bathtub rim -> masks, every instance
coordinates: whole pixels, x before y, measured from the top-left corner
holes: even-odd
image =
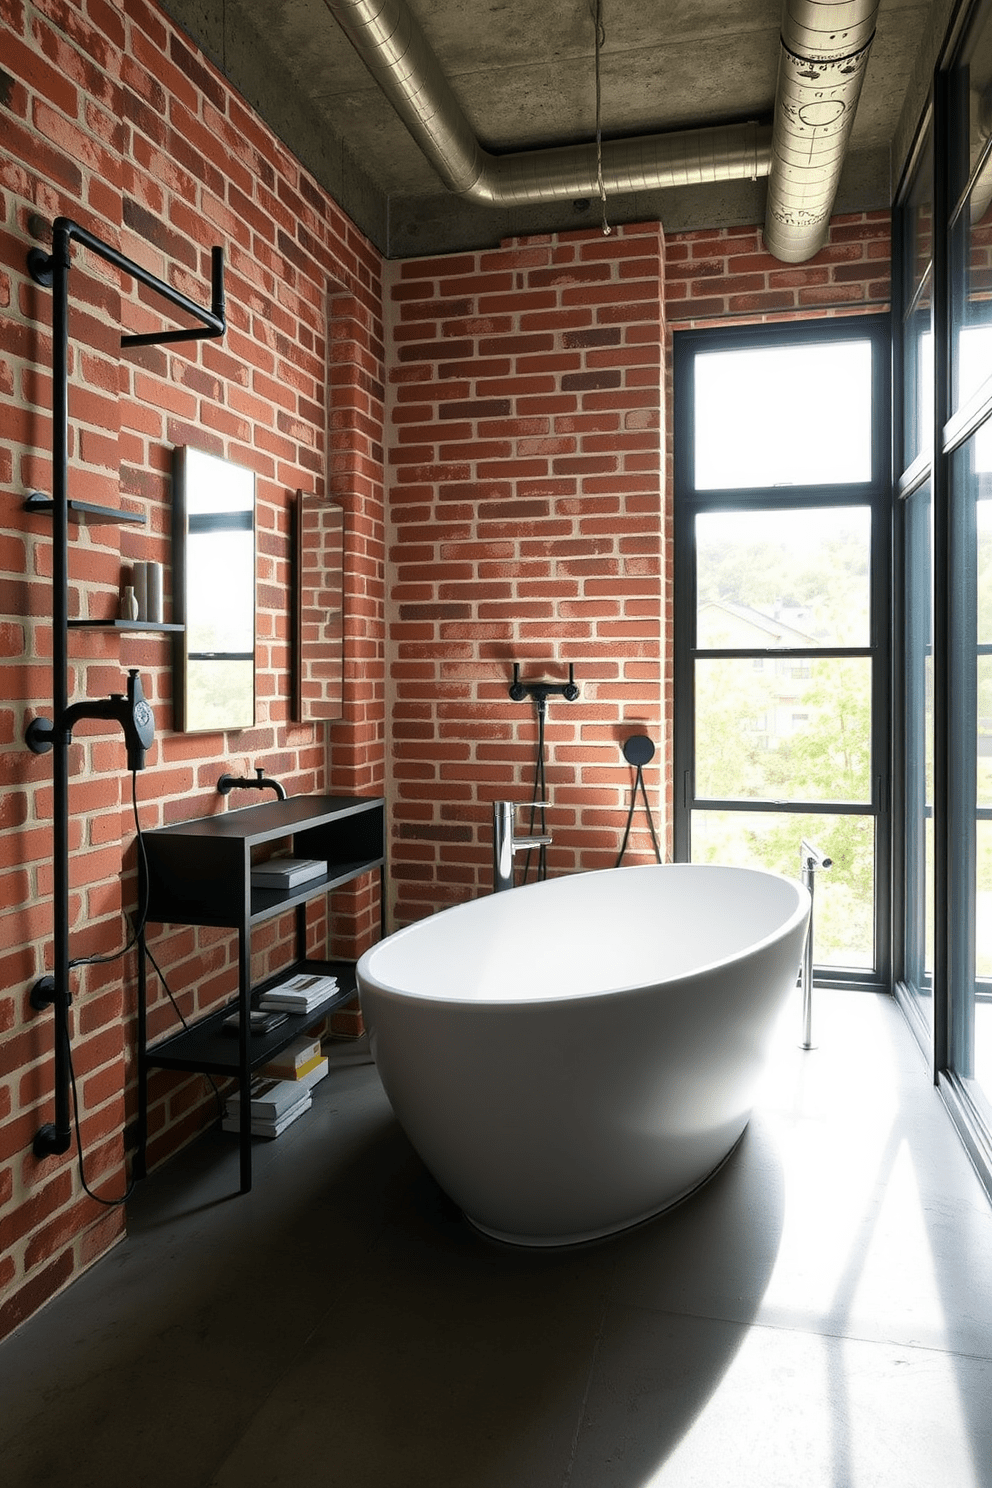
[[[770,870],[730,864],[650,863],[589,870],[517,886],[508,892],[538,891],[572,878],[656,871],[660,869],[723,870],[783,882],[797,890],[797,905],[787,919],[761,939],[753,941],[731,954],[650,982],[633,982],[547,995],[536,994],[521,998],[498,996],[440,995],[396,986],[369,971],[372,958],[386,946],[429,926],[441,916],[469,911],[494,895],[486,894],[444,908],[398,929],[366,950],[356,963],[356,981],[360,998],[366,983],[375,994],[424,1003],[471,1008],[502,1008],[577,1003],[605,997],[619,996],[659,990],[699,976],[711,974],[748,958],[788,935],[810,910],[811,900],[809,892],[799,879]]]

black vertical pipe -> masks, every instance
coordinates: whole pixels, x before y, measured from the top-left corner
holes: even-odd
[[[32,1144],[38,1157],[65,1152],[71,1144],[69,1006],[69,833],[68,754],[70,732],[64,722],[68,707],[68,488],[69,312],[68,283],[73,239],[201,322],[201,327],[121,337],[121,346],[144,345],[221,336],[226,330],[223,250],[218,246],[211,249],[212,310],[205,310],[69,218],[59,217],[54,222],[51,256],[36,247],[28,253],[28,268],[37,284],[51,284],[53,292],[52,653],[53,681],[53,720],[50,737],[53,756],[53,976],[41,978],[32,992],[32,1005],[40,1009],[52,1003],[54,1010],[55,1123],[41,1126]],[[38,752],[47,752],[48,742],[39,747],[27,742]],[[241,1168],[245,1171],[244,1141]],[[247,1153],[250,1176],[250,1144]]]
[[[239,930],[239,1058],[238,1062],[240,1191],[247,1194],[252,1188],[252,1134],[250,1044],[251,930],[249,893]],[[250,863],[245,863],[244,880],[250,880]]]
[[[52,494],[53,500],[52,605],[53,733],[53,976],[55,1123],[41,1126],[33,1145],[36,1156],[64,1153],[71,1145],[69,1043],[69,903],[68,734],[61,724],[68,702],[68,280],[70,264],[70,234],[60,219],[55,226],[52,251],[53,297],[53,453]]]

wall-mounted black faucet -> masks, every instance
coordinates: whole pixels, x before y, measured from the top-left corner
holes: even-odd
[[[225,772],[218,780],[217,789],[219,793],[226,796],[230,793],[233,788],[273,788],[279,800],[285,800],[287,793],[281,783],[264,775],[262,767],[256,767],[255,777],[236,777]]]
[[[154,740],[154,714],[144,695],[138,669],[129,669],[126,694],[111,694],[108,699],[82,700],[65,707],[58,725],[67,745],[71,740],[72,728],[82,719],[117,721],[124,730],[128,770],[144,770],[146,752]],[[43,754],[51,750],[54,742],[55,726],[51,720],[40,717],[31,721],[25,732],[25,742],[34,753]]]
[[[516,846],[526,847],[527,851],[523,872],[523,882],[527,882],[533,846],[538,850],[537,879],[544,880],[547,872],[546,846],[552,839],[547,835],[544,811],[548,803],[545,773],[545,726],[548,697],[559,696],[570,702],[579,699],[580,689],[574,679],[574,664],[569,664],[568,682],[557,683],[546,680],[524,683],[520,678],[520,664],[515,662],[513,668],[513,680],[508,690],[511,699],[519,702],[529,698],[535,703],[538,725],[533,798],[530,804],[529,836],[525,839],[513,839],[512,810],[502,838],[515,840]],[[512,854],[515,848],[510,848],[509,871],[501,863],[501,850],[496,848],[494,860],[494,883],[496,888],[512,886]],[[498,810],[494,827],[494,842],[500,837],[499,814]],[[539,811],[540,815],[539,830],[536,818]]]
[[[532,698],[540,710],[544,710],[549,696],[561,696],[568,701],[576,701],[580,695],[580,690],[574,679],[574,664],[569,664],[569,678],[567,683],[553,683],[549,681],[543,681],[526,683],[521,681],[519,663],[514,662],[513,683],[509,686],[509,697],[515,701],[522,701],[528,697]]]

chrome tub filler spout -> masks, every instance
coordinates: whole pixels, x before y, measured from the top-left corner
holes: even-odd
[[[551,845],[552,836],[543,834],[519,836],[515,834],[515,809],[529,806],[534,810],[545,810],[549,802],[530,802],[494,801],[493,807],[493,892],[505,890],[514,887],[513,868],[514,854],[519,851]]]

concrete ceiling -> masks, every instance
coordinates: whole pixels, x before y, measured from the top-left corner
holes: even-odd
[[[321,0],[164,0],[164,7],[386,255],[400,257],[493,245],[509,234],[579,227],[598,220],[598,202],[584,209],[569,202],[500,211],[467,203],[447,191]],[[676,131],[712,124],[771,120],[779,53],[780,0],[603,0],[602,125],[604,138]],[[482,146],[496,153],[595,139],[595,26],[591,0],[408,0]],[[902,139],[925,100],[925,84],[949,0],[881,0],[876,33],[835,211],[888,208]],[[611,222],[659,218],[670,231],[763,221],[766,183],[747,181],[647,192],[608,201]]]

